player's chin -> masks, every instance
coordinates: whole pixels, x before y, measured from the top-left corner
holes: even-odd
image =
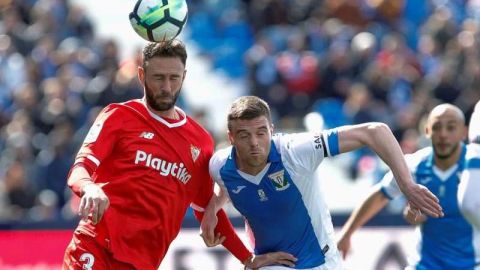
[[[155,109],[159,111],[165,111],[171,109],[174,105],[174,103],[170,101],[171,102],[159,101],[157,100],[155,103]]]
[[[255,166],[259,166],[263,164],[265,160],[265,158],[263,156],[259,155],[251,155],[250,159],[250,163]]]

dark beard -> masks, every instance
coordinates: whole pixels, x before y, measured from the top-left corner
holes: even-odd
[[[145,95],[146,101],[149,107],[156,111],[167,111],[173,108],[175,105],[180,93],[180,90],[176,92],[174,96],[172,97],[172,101],[167,103],[163,102],[157,102],[158,95],[156,96],[153,92],[148,86],[146,80],[144,80],[145,90]]]
[[[459,144],[457,144],[450,152],[444,155],[439,155],[435,149],[434,150],[435,156],[439,159],[443,159],[441,160],[447,159],[453,155],[458,148],[459,146]]]

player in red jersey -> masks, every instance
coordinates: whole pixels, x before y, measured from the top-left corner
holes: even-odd
[[[175,106],[186,72],[185,67],[187,55],[184,45],[178,41],[148,44],[143,51],[143,66],[138,69],[138,76],[144,87],[144,98],[117,104],[110,104],[100,113],[85,139],[69,175],[68,184],[77,195],[81,197],[79,212],[82,218],[65,253],[63,269],[130,269],[157,270],[169,246],[180,230],[182,220],[188,207],[192,205],[198,220],[202,218],[203,211],[209,204],[213,194],[213,184],[208,172],[208,164],[214,148],[213,140],[206,130],[189,117],[179,108]],[[292,255],[280,252],[253,257],[235,233],[224,212],[218,214],[221,222],[217,229],[216,244],[221,243],[235,256],[247,266],[252,268],[275,263],[284,259],[294,260]]]

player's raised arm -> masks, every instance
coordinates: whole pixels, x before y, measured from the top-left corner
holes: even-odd
[[[442,208],[439,204],[438,198],[431,193],[428,189],[423,186],[416,184],[413,180],[406,163],[399,145],[388,126],[382,123],[367,123],[351,126],[346,126],[338,128],[339,144],[339,151],[342,153],[354,150],[364,146],[370,147],[391,169],[400,189],[412,205],[427,215],[434,217],[439,217],[443,216]]]

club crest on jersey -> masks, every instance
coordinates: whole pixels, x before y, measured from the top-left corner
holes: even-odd
[[[263,202],[268,200],[268,198],[265,193],[263,189],[258,189],[258,194],[260,201],[262,201]]]
[[[274,186],[277,191],[282,191],[286,189],[290,186],[290,184],[286,178],[284,176],[284,171],[283,169],[279,171],[268,175]]]
[[[198,147],[191,145],[190,147],[192,158],[194,162],[197,160],[199,156],[201,151]]]

